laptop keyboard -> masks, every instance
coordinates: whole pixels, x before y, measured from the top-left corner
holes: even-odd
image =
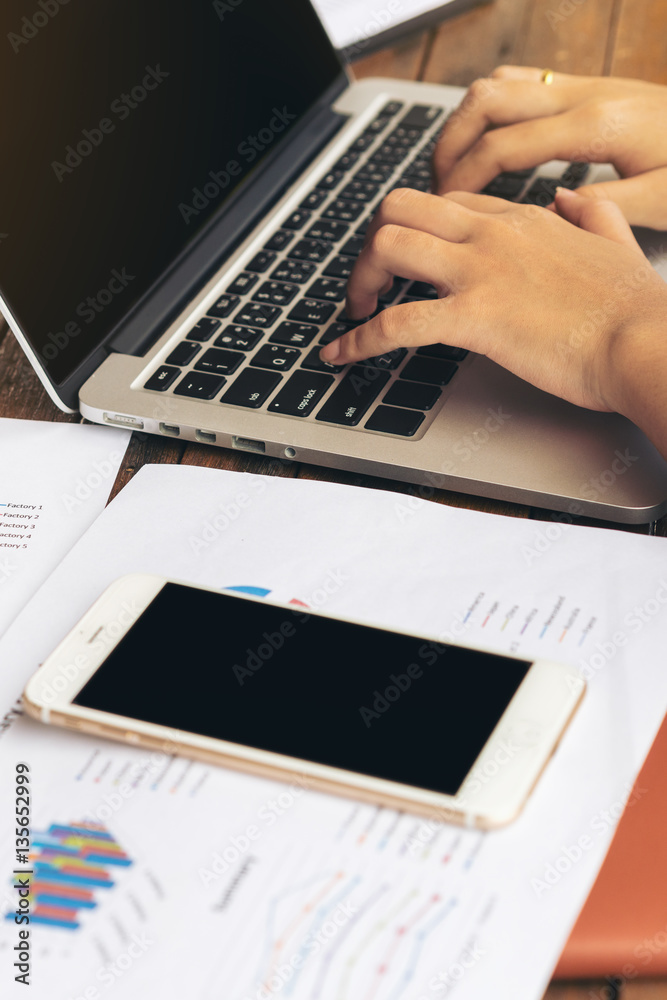
[[[387,104],[245,266],[180,343],[176,344],[145,384],[144,389],[253,409],[265,407],[269,412],[408,438],[414,437],[426,422],[467,355],[465,350],[441,344],[396,350],[354,365],[336,366],[320,361],[320,348],[363,321],[349,321],[344,312],[346,285],[373,214],[388,191],[401,186],[430,191],[430,160],[446,111],[440,106],[413,105],[392,101]],[[502,174],[485,187],[484,193],[528,204],[549,205],[557,185],[575,188],[585,179],[589,164],[571,163],[559,179],[536,177],[533,169]],[[397,303],[438,297],[434,286],[397,277],[390,290],[380,296],[377,311]]]

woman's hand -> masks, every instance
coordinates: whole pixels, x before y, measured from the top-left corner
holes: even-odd
[[[616,204],[560,189],[556,197],[556,212],[464,192],[441,197],[401,188],[387,196],[369,228],[364,246],[348,284],[347,312],[353,319],[373,314],[379,293],[389,286],[394,275],[432,283],[440,298],[392,306],[322,349],[322,359],[339,364],[357,361],[401,347],[443,343],[481,353],[537,386],[587,408],[629,413],[627,379],[646,356],[646,337],[652,346],[659,335],[659,362],[667,319],[667,288],[644,257]]]
[[[539,69],[504,66],[497,68],[489,78],[474,82],[459,108],[446,123],[433,158],[434,190],[441,194],[459,190],[477,192],[501,172],[534,167],[552,159],[612,163],[623,180],[581,187],[583,197],[610,199],[619,206],[630,223],[667,230],[667,87],[640,81],[603,77],[582,77],[556,73],[550,86],[541,82]]]

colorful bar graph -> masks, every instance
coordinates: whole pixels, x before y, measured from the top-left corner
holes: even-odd
[[[33,852],[29,855],[33,871],[30,899],[30,920],[34,923],[76,931],[81,925],[78,918],[80,911],[92,911],[98,907],[97,892],[102,889],[112,889],[116,884],[112,875],[115,869],[131,866],[133,862],[105,827],[97,824],[78,823],[66,825],[53,824],[45,831],[32,833]]]

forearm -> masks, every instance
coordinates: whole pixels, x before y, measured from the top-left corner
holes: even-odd
[[[652,309],[649,315],[640,317],[618,340],[610,354],[610,365],[613,370],[610,381],[614,387],[607,397],[611,407],[633,421],[647,436],[667,460],[667,286],[665,286],[664,310]]]

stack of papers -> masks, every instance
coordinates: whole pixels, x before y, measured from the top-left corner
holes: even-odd
[[[317,609],[512,653],[560,659],[583,671],[590,685],[583,704],[519,819],[503,830],[481,833],[169,756],[60,731],[20,717],[1,736],[0,844],[6,867],[0,896],[9,914],[0,924],[7,996],[24,996],[8,975],[17,929],[12,920],[12,776],[18,760],[30,764],[36,860],[63,845],[84,858],[95,854],[80,825],[94,822],[106,850],[66,921],[46,917],[32,928],[32,997],[42,1000],[105,996],[253,1000],[282,996],[301,1000],[439,1000],[455,989],[460,1000],[498,993],[516,1000],[539,999],[604,857],[628,794],[667,707],[667,679],[663,653],[667,631],[667,541],[608,530],[500,517],[439,506],[415,496],[196,468],[146,466],[97,519],[0,641],[0,715],[42,660],[110,582],[126,572],[149,572],[216,588],[251,587],[280,601],[298,600]],[[164,684],[197,684],[196,641],[191,662]],[[224,665],[225,630],[234,624],[220,622],[220,659]],[[196,635],[196,621],[174,623]],[[454,707],[443,705],[443,726]]]

